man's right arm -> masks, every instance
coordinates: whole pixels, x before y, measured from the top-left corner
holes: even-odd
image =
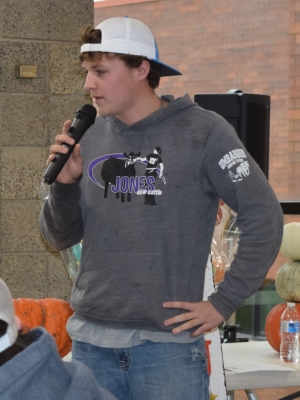
[[[51,186],[48,198],[43,207],[40,216],[40,228],[43,236],[47,242],[57,250],[61,250],[66,249],[80,242],[83,236],[83,228],[82,215],[80,205],[81,190],[80,189],[80,179],[82,172],[82,159],[80,153],[80,145],[77,144],[67,162],[61,171],[56,180]],[[72,122],[69,120],[65,122],[62,130],[62,134],[56,136],[55,143],[50,146],[50,155],[47,161],[47,166],[53,161],[57,153],[65,154],[68,150],[62,143],[74,144],[74,140],[67,135]]]
[[[80,199],[81,193],[79,180],[72,184],[65,184],[57,182],[53,183],[51,186],[48,198],[43,207],[40,214],[40,226],[41,232],[45,240],[54,248],[60,251],[68,248],[80,242],[83,237],[83,227],[82,214],[80,204]]]

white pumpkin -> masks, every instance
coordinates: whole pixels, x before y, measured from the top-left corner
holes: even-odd
[[[300,260],[300,222],[293,222],[291,223],[285,224],[283,230],[283,236],[280,251],[284,256],[291,260]]]
[[[300,261],[290,261],[281,266],[277,273],[275,280],[275,286],[278,294],[287,302],[300,302]]]

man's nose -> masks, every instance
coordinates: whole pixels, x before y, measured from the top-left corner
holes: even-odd
[[[93,76],[91,72],[88,72],[86,76],[85,84],[84,85],[84,89],[88,91],[89,91],[95,88],[95,82],[93,78]]]

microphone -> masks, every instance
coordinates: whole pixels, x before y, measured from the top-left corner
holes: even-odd
[[[43,177],[44,183],[50,185],[54,182],[72,153],[75,146],[81,139],[84,134],[90,126],[94,124],[97,112],[95,108],[89,104],[85,104],[82,108],[76,111],[75,117],[69,130],[67,135],[71,137],[75,140],[75,145],[70,145],[66,143],[61,144],[69,149],[68,153],[64,154],[57,153],[55,158],[49,165]]]

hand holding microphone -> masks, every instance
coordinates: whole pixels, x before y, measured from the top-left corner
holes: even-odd
[[[49,156],[53,159],[48,166],[43,178],[44,183],[50,185],[55,181],[70,157],[76,145],[81,139],[84,134],[91,125],[94,124],[97,112],[95,108],[90,104],[86,104],[81,109],[77,111],[75,117],[71,126],[69,127],[70,123],[67,121],[64,126],[62,135],[58,135],[56,139],[56,144],[51,146],[51,154],[55,154],[55,158]],[[75,180],[80,176],[81,170],[76,172],[81,166],[77,165],[73,165],[73,169],[69,162],[69,181],[64,183],[71,183],[71,180]],[[79,149],[75,149],[72,163],[76,164],[76,158],[79,159]]]

